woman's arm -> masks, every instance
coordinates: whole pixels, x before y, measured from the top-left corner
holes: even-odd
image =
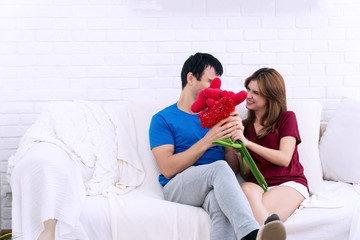
[[[245,161],[242,161],[240,152],[236,151],[234,148],[230,147],[226,147],[225,150],[225,159],[236,174],[239,172],[244,179],[248,179],[247,178],[250,172],[250,170],[248,166]],[[235,123],[236,125],[236,129],[231,133],[236,135],[237,130],[242,130],[243,128],[242,120],[239,115],[239,111],[235,111],[231,113],[231,117]],[[229,136],[233,139],[233,135]],[[242,163],[242,162],[244,162],[244,167]],[[244,174],[244,170],[245,168],[245,172]]]
[[[279,166],[286,167],[289,165],[293,155],[296,144],[296,138],[292,136],[287,136],[282,138],[281,137],[279,150],[272,149],[270,148],[264,147],[256,143],[247,140],[243,142],[246,147],[259,155],[270,162]]]
[[[241,129],[238,130],[233,134],[232,139],[234,141],[238,139],[242,141],[247,148],[259,155],[268,161],[279,166],[287,167],[289,165],[293,155],[296,144],[296,138],[292,136],[288,136],[281,138],[279,150],[268,148],[253,142],[246,139],[243,133],[244,129],[242,126]]]
[[[250,169],[245,161],[243,161],[244,163],[244,167],[242,164],[241,154],[233,148],[229,147],[226,147],[225,150],[225,158],[228,163],[235,173],[236,175],[239,171],[244,180],[246,180],[250,172]],[[245,169],[245,174],[244,171],[243,166]]]
[[[224,148],[225,154],[225,159],[230,166],[236,175],[240,170],[240,164],[238,158],[240,157],[236,155],[240,154],[238,152],[231,147],[226,147]]]

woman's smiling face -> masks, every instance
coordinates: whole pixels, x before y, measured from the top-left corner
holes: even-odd
[[[265,111],[267,107],[267,102],[266,98],[262,96],[259,90],[258,84],[257,80],[251,80],[247,87],[247,92],[246,107],[248,110],[259,111]]]

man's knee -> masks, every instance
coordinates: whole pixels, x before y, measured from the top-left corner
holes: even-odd
[[[218,160],[220,161],[217,161],[211,164],[213,169],[217,171],[224,172],[230,172],[234,174],[234,173],[231,168],[227,162],[223,160]]]

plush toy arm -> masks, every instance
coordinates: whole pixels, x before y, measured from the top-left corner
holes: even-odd
[[[220,88],[221,86],[221,82],[220,78],[216,78],[211,81],[211,82],[209,87],[200,91],[196,100],[193,104],[192,103],[191,110],[192,112],[197,113],[203,110],[207,107],[208,107],[207,103],[207,99],[212,98],[214,98],[214,100],[219,100],[221,96],[221,92]],[[210,105],[214,103],[214,101],[209,101]]]
[[[205,109],[206,107],[206,98],[204,92],[205,88],[204,90],[200,91],[198,95],[197,100],[192,104],[191,109],[192,112],[197,113]]]
[[[244,101],[247,97],[247,92],[245,91],[240,91],[240,92],[234,95],[233,99],[235,103],[235,105],[237,105]]]
[[[210,88],[220,89],[221,85],[221,81],[220,78],[216,78],[212,80],[210,84]]]
[[[220,99],[222,95],[223,90],[219,89],[210,88],[206,88],[205,90],[204,88],[204,94],[206,98],[210,98],[216,101]]]

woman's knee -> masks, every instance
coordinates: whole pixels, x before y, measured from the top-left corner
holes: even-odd
[[[255,196],[261,197],[263,193],[263,191],[260,186],[254,183],[250,182],[245,182],[241,184],[241,187],[244,193],[248,198],[251,197],[257,197]]]

